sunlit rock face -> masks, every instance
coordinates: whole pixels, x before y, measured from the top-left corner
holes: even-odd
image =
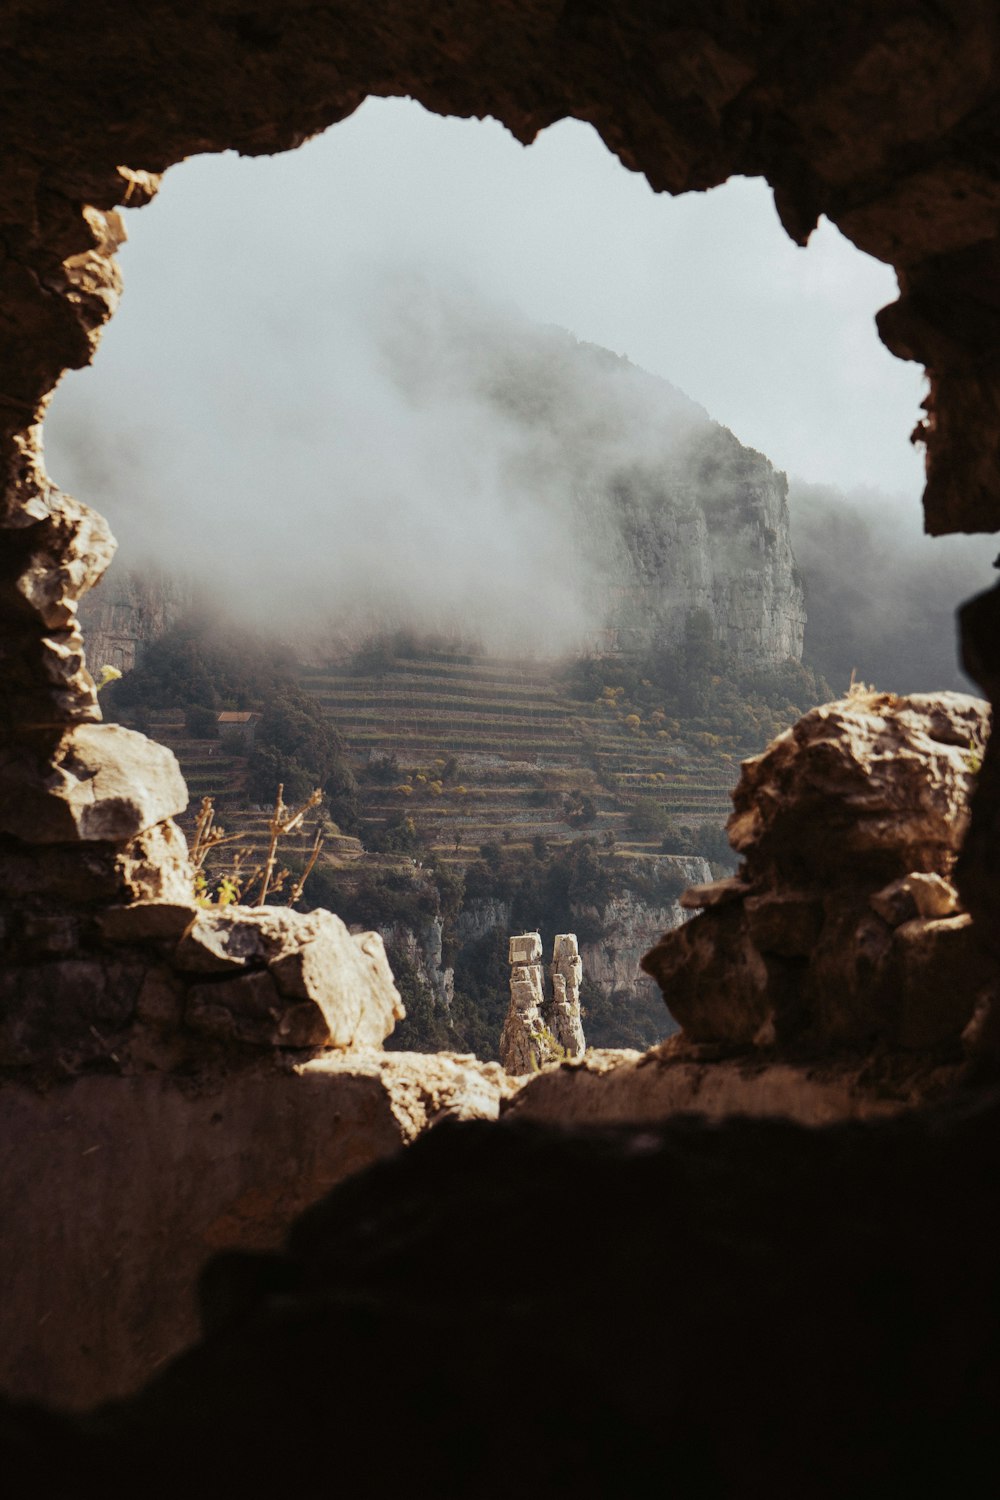
[[[897,696],[857,691],[844,700],[813,710],[742,769],[728,826],[730,841],[744,861],[736,877],[689,890],[681,902],[700,914],[663,938],[642,963],[658,981],[687,1041],[769,1049],[798,1043],[820,1048],[880,1046],[913,1049],[953,1046],[992,993],[992,968],[971,917],[962,911],[950,878],[968,821],[968,801],[989,728],[988,705],[961,694]]]

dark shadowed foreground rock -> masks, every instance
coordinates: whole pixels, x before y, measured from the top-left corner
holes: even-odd
[[[0,1244],[0,1391],[80,1409],[131,1392],[198,1336],[195,1284],[206,1259],[223,1249],[278,1249],[297,1215],[343,1178],[398,1150],[444,1118],[496,1118],[499,1100],[514,1087],[497,1064],[447,1054],[419,1055],[374,1050],[325,1053],[308,1061],[287,1052],[258,1052],[244,1068],[208,1066],[178,1077],[154,1071],[130,1077],[94,1073],[43,1088],[0,1079],[0,1173],[3,1225]]]
[[[771,1500],[786,1497],[984,1496],[995,1492],[1000,1309],[995,1271],[1000,1167],[1000,1103],[996,1098],[886,1123],[815,1130],[744,1120],[706,1127],[694,1121],[573,1134],[527,1126],[444,1125],[402,1155],[346,1182],[299,1221],[282,1256],[222,1256],[202,1279],[206,1339],[133,1400],[81,1422],[14,1410],[2,1431],[16,1495],[129,1497],[288,1496],[437,1494],[456,1498],[672,1496],[684,1500]]]
[[[682,903],[700,914],[661,940],[643,960],[690,1042],[765,1047],[794,1045],[923,1049],[955,1047],[976,1011],[992,992],[995,972],[969,916],[963,913],[949,878],[966,828],[974,768],[989,731],[988,705],[961,694],[899,696],[860,692],[807,714],[742,769],[728,826],[730,841],[744,859],[738,876],[687,892]]]

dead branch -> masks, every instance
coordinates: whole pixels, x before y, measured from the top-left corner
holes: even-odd
[[[322,832],[317,828],[313,845],[309,858],[303,871],[293,887],[287,903],[289,907],[294,906],[301,897],[304,886],[315,865],[324,842]]]

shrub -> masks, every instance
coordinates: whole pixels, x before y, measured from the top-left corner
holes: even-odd
[[[672,821],[666,810],[654,798],[644,797],[638,799],[631,809],[627,821],[630,830],[642,835],[665,835],[673,829]]]

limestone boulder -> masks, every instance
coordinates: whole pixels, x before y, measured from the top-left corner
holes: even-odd
[[[658,981],[668,1008],[691,1041],[721,1041],[736,1045],[749,1045],[773,1020],[773,1002],[768,990],[768,966],[749,938],[742,905],[726,904],[696,917],[667,933],[642,960],[642,969]]]
[[[128,900],[155,900],[189,905],[194,895],[194,877],[184,833],[172,820],[168,819],[144,831],[117,853],[115,863],[116,888],[121,890]],[[80,846],[86,849],[98,846]]]
[[[45,523],[38,530],[36,545],[11,588],[50,631],[62,631],[74,625],[79,597],[100,579],[113,559],[117,545],[105,518],[80,501],[51,485],[47,493]]]
[[[98,917],[98,926],[104,939],[113,943],[169,942],[176,945],[199,915],[201,909],[193,902],[159,901],[146,899],[108,908]]]
[[[119,725],[78,724],[64,731],[6,744],[0,752],[0,831],[30,844],[54,844],[81,841],[126,844],[144,831],[184,811],[188,801],[187,789],[173,751]]]
[[[892,953],[894,992],[898,1009],[895,1026],[902,1045],[912,1048],[935,1047],[959,1035],[971,1021],[979,1003],[993,994],[997,972],[979,939],[975,924],[967,913],[936,919],[919,918],[903,923],[894,931]]]
[[[728,828],[732,845],[745,859],[737,876],[688,889],[681,904],[699,915],[663,937],[641,964],[660,984],[668,1007],[692,1044],[860,1049],[874,1045],[906,1050],[956,1045],[975,1008],[982,980],[977,940],[958,910],[958,894],[948,878],[965,828],[978,747],[989,732],[988,705],[961,694],[897,696],[857,691],[838,702],[813,710],[743,767]]]
[[[522,934],[511,936],[509,942],[508,961],[510,965],[529,965],[537,963],[542,957],[542,944],[539,932],[530,932]]]
[[[264,970],[257,970],[235,977],[192,986],[188,993],[185,1014],[186,1024],[193,1030],[223,1042],[235,1041],[263,1047],[313,1048],[325,1046],[330,1037],[330,1029],[322,1009],[311,1000],[296,1002],[281,994],[271,974]]]
[[[815,949],[824,920],[823,903],[816,896],[800,892],[768,892],[747,896],[743,906],[750,938],[759,952],[766,955],[771,954],[785,958],[808,958]]]
[[[343,1048],[380,1045],[405,1013],[378,933],[351,934],[339,917],[323,910],[304,915],[283,908],[228,908],[200,910],[177,947],[176,962],[180,970],[205,975],[232,976],[228,987],[222,979],[195,986],[187,1019],[196,1029],[266,1045],[295,1047],[324,1046]]]
[[[935,874],[912,873],[892,883],[871,897],[871,908],[893,928],[919,917],[928,919],[945,918],[955,914],[959,905],[957,892],[950,882]]]
[[[379,1046],[406,1014],[389,966],[382,938],[378,932],[349,933],[341,920],[331,913],[320,912],[317,935],[271,962],[270,971],[284,997],[311,1001],[319,1006],[330,1030],[327,1044],[338,1048]]]
[[[948,875],[968,821],[968,801],[973,779],[971,747],[988,737],[989,709],[985,702],[960,693],[904,696],[859,693],[809,712],[757,757],[744,763],[733,797],[734,811],[726,828],[733,848],[744,857],[749,880],[828,885],[870,879],[886,881],[917,871]]]

